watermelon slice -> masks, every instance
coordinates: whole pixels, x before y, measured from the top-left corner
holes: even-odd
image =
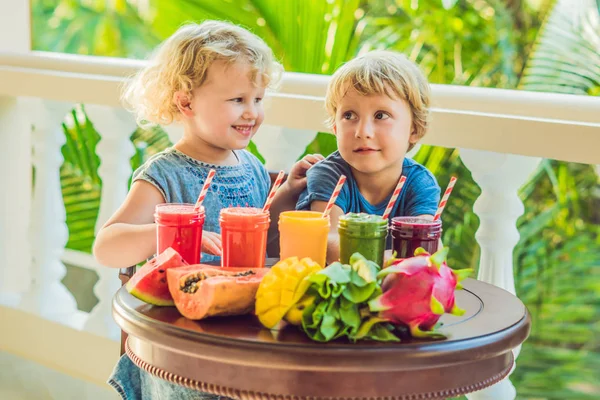
[[[184,317],[195,320],[217,316],[242,315],[254,312],[255,298],[256,292],[263,277],[270,269],[264,268],[249,268],[215,267],[198,264],[181,268],[173,269],[167,272],[168,285],[176,306],[179,311]]]
[[[167,269],[188,265],[176,250],[168,248],[159,255],[142,266],[127,283],[126,287],[129,293],[147,303],[160,306],[172,306],[174,303],[168,288],[166,273]]]

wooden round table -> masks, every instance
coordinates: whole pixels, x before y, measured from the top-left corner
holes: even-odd
[[[274,331],[263,328],[254,316],[234,317],[194,321],[182,317],[174,307],[156,307],[143,303],[121,288],[113,299],[113,315],[119,326],[129,334],[126,350],[133,362],[144,370],[169,381],[194,389],[237,399],[277,400],[290,399],[381,399],[396,400],[443,399],[479,390],[500,381],[508,374],[514,363],[512,350],[527,338],[530,328],[530,317],[522,302],[510,293],[491,285],[468,278],[464,283],[465,290],[457,292],[457,303],[468,312],[463,316],[444,315],[441,320],[444,324],[440,331],[449,337],[444,340],[432,341],[406,340],[400,343],[358,342],[337,341],[325,344],[310,341],[298,328],[282,323]]]

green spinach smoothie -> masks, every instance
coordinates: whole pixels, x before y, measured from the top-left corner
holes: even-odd
[[[360,253],[366,258],[382,266],[386,242],[387,230],[387,221],[380,216],[361,213],[349,213],[339,218],[338,228],[340,247],[340,262],[344,264],[348,264],[351,255],[356,252]]]

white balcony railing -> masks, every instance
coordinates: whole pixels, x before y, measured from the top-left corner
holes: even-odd
[[[21,54],[0,52],[0,187],[3,191],[0,201],[0,317],[10,327],[5,340],[0,341],[0,349],[18,354],[71,375],[99,384],[104,382],[117,358],[119,331],[110,316],[110,300],[119,286],[117,271],[97,265],[90,255],[64,250],[67,232],[59,179],[64,137],[61,124],[67,112],[77,103],[85,103],[87,112],[102,138],[96,151],[102,162],[99,173],[104,183],[98,225],[106,221],[124,199],[131,170],[129,160],[134,151],[129,137],[135,126],[134,118],[119,106],[119,93],[122,80],[142,66],[142,61],[31,52]],[[600,98],[452,86],[433,85],[434,105],[432,126],[422,143],[458,148],[463,161],[483,191],[473,207],[481,222],[476,238],[481,248],[480,279],[514,292],[512,252],[519,239],[515,221],[524,211],[516,192],[537,166],[541,158],[546,158],[600,165]],[[265,123],[255,140],[271,169],[288,168],[318,131],[326,131],[323,98],[328,76],[287,73],[280,92],[271,94]],[[65,270],[64,262],[97,271],[100,279],[93,290],[100,302],[90,314],[78,312],[72,296],[61,283]],[[514,399],[514,387],[506,380],[484,392],[471,395],[471,399]],[[177,128],[167,128],[173,140],[181,134]],[[35,169],[35,182],[32,181],[32,165]]]

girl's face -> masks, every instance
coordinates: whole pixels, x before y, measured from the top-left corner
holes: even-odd
[[[192,99],[187,101],[187,105],[179,101],[181,111],[189,132],[203,141],[210,146],[220,150],[237,150],[246,148],[263,121],[264,113],[262,101],[266,91],[260,76],[255,80],[251,79],[251,66],[242,62],[230,64],[222,61],[216,61],[208,68],[205,82],[192,92]]]

